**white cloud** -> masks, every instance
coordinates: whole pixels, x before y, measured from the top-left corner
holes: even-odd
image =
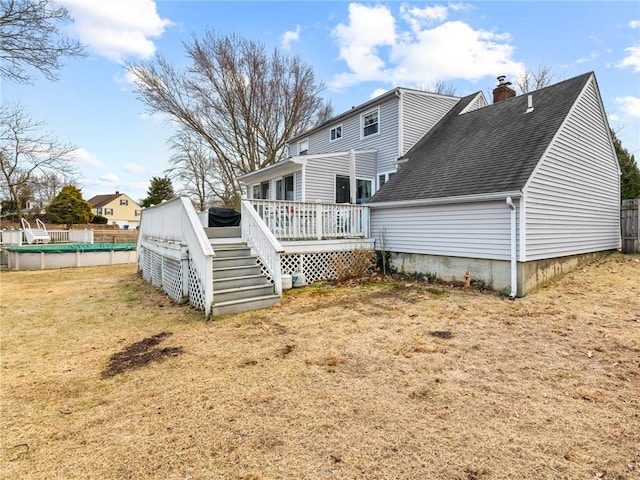
[[[387,92],[388,90],[380,88],[376,89],[375,89],[370,96],[369,99],[372,99],[377,97]]]
[[[625,48],[625,52],[629,52],[629,55],[616,65],[619,69],[620,68],[632,67],[635,73],[640,73],[640,46],[634,46]]]
[[[640,20],[633,20],[629,22],[629,27],[633,29],[638,28],[640,28]]]
[[[462,21],[444,21],[448,16],[447,7],[410,8],[404,5],[399,9],[404,24],[398,25],[389,8],[385,6],[370,7],[352,2],[349,6],[349,23],[336,26],[333,32],[340,50],[340,58],[346,61],[350,71],[337,74],[329,86],[337,91],[353,84],[369,81],[381,81],[394,85],[407,85],[430,84],[451,79],[465,79],[474,81],[488,75],[492,76],[501,75],[519,76],[526,67],[513,59],[514,48],[510,43],[510,34],[484,30],[477,30]],[[373,30],[377,35],[370,35]]]
[[[437,22],[441,22],[447,19],[448,13],[447,7],[438,5],[437,6],[420,8],[418,7],[410,7],[404,3],[400,9],[400,14],[403,19],[411,28],[414,33],[418,33],[426,26],[430,26]]]
[[[162,35],[165,29],[173,23],[169,20],[161,18],[156,11],[156,3],[152,0],[106,0],[98,1],[76,0],[57,0],[69,9],[74,21],[71,29],[78,35],[79,39],[97,53],[115,61],[121,61],[122,57],[131,56],[142,58],[148,58],[155,53],[155,45],[151,39]]]
[[[599,55],[597,52],[593,52],[588,56],[579,58],[576,62],[578,64],[586,63],[597,59]]]
[[[624,97],[616,97],[615,101],[624,115],[633,118],[640,118],[640,97],[626,96]]]
[[[171,122],[172,118],[169,114],[162,112],[157,112],[151,113],[143,112],[138,115],[138,117],[144,120],[148,120],[154,123],[159,124],[163,124],[167,122]]]
[[[301,26],[296,24],[296,29],[293,31],[286,31],[282,37],[282,41],[281,45],[283,50],[289,50],[293,42],[297,42],[299,39],[301,31]]]
[[[122,91],[129,91],[136,86],[136,77],[134,73],[127,69],[122,69],[124,70],[119,71],[114,75],[113,79],[116,84],[120,85]]]
[[[105,164],[97,159],[96,155],[83,148],[78,148],[71,154],[71,158],[78,164],[90,167],[97,168],[103,168]]]
[[[110,172],[105,174],[99,178],[99,181],[105,182],[105,184],[113,184],[119,182],[119,177],[114,173]]]
[[[146,167],[142,165],[133,163],[130,163],[123,165],[122,169],[127,172],[130,173],[137,174],[146,172]]]

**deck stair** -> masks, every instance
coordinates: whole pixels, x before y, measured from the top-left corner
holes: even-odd
[[[212,311],[214,317],[229,314],[269,307],[280,301],[280,296],[274,293],[274,286],[262,272],[255,255],[253,255],[249,246],[241,241],[239,227],[215,227],[206,229],[216,255],[213,261],[213,273],[214,301]]]

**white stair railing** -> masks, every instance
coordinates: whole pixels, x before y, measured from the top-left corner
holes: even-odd
[[[36,225],[38,228],[32,230],[30,223],[25,219],[21,217],[21,222],[26,240],[28,244],[39,243],[48,243],[52,240],[46,229],[46,227],[40,219],[36,218]]]
[[[280,256],[284,251],[281,245],[274,235],[260,217],[249,201],[243,199],[241,211],[242,240],[255,250],[264,266],[272,277],[276,294],[282,295],[282,285],[281,262]]]

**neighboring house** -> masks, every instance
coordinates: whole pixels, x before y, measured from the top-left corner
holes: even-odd
[[[513,296],[522,295],[539,284],[592,258],[596,253],[620,248],[620,172],[605,113],[594,73],[588,73],[518,97],[503,81],[494,91],[494,105],[469,111],[468,106],[476,100],[474,94],[464,98],[400,160],[399,172],[371,199],[371,235],[383,239],[396,268],[409,272],[434,273],[440,277],[462,279],[465,273]]]
[[[46,207],[51,203],[39,200],[27,200],[25,203],[25,207],[22,211],[23,214],[32,215],[40,215],[46,213]]]
[[[92,212],[96,215],[102,216],[108,219],[108,224],[117,225],[123,228],[135,229],[139,224],[141,212],[141,206],[125,194],[116,191],[114,194],[97,195],[88,200],[92,208]]]
[[[247,198],[310,202],[363,203],[370,199],[377,189],[391,178],[397,170],[397,159],[403,155],[458,102],[459,98],[403,88],[396,88],[346,112],[290,140],[288,146],[290,157],[264,169],[244,175],[240,179],[247,187]],[[486,105],[484,97],[478,93],[471,108]]]

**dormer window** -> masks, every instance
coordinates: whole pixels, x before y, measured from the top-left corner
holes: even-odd
[[[299,142],[298,143],[298,155],[306,155],[308,154],[309,146],[309,141],[310,140],[306,139]]]
[[[330,134],[330,141],[335,141],[341,138],[342,138],[342,125],[339,125],[332,128],[331,127]]]
[[[362,136],[364,138],[374,135],[379,133],[379,109],[375,109],[366,113],[361,116]]]

